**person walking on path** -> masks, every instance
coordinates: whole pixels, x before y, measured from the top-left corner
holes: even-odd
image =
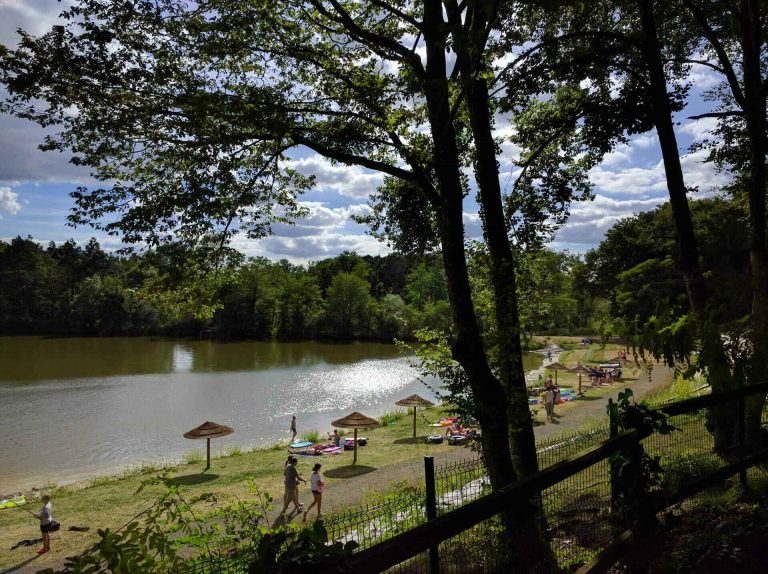
[[[297,428],[296,417],[294,414],[291,421],[290,430],[292,434],[292,438],[291,443],[294,443],[297,435]]]
[[[310,477],[310,483],[313,496],[313,501],[307,509],[304,511],[303,522],[306,522],[307,516],[312,507],[317,506],[317,519],[321,519],[321,513],[322,497],[324,490],[325,482],[320,474],[321,464],[317,463],[313,466],[313,471]]]
[[[40,521],[40,530],[42,534],[43,547],[37,551],[37,554],[42,554],[50,551],[50,534],[53,522],[52,513],[52,506],[50,502],[51,498],[50,495],[46,494],[41,497],[43,505],[42,509],[34,514]]]
[[[546,417],[549,422],[553,421],[554,412],[554,408],[555,394],[554,388],[550,387],[544,391],[542,395],[546,413]]]
[[[297,513],[304,511],[299,501],[299,492],[298,488],[299,482],[307,482],[299,474],[297,468],[298,459],[292,457],[289,465],[284,468],[284,505],[281,514],[285,514],[290,503],[294,502],[294,511]]]

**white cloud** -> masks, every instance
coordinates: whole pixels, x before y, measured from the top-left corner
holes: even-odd
[[[699,120],[689,120],[678,128],[678,131],[692,136],[695,140],[700,141],[710,136],[717,124],[717,118],[703,118]]]
[[[0,213],[6,213],[14,216],[22,207],[21,203],[18,200],[18,194],[11,191],[10,187],[0,187]]]
[[[383,182],[383,174],[358,167],[340,164],[333,164],[322,156],[316,154],[308,157],[286,162],[286,166],[306,175],[314,175],[317,179],[318,189],[332,190],[349,197],[362,198],[368,197]]]
[[[601,164],[590,170],[590,179],[595,185],[598,191],[609,195],[626,196],[649,196],[666,192],[667,186],[663,161],[659,160],[656,164],[649,167],[616,166],[616,161]],[[705,149],[692,153],[681,155],[681,161],[686,183],[690,187],[697,187],[702,191],[709,191],[715,188],[723,186],[729,182],[729,176],[717,172],[711,164],[703,163],[707,153]],[[632,161],[629,156],[625,162]]]
[[[51,29],[53,25],[60,21],[59,14],[70,7],[72,1],[66,0],[55,2],[48,0],[0,0],[0,43],[9,46],[14,46],[18,43],[19,37],[16,33],[16,29],[20,28],[34,35],[39,35]]]

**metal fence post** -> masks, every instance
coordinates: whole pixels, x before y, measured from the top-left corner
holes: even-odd
[[[615,519],[616,515],[619,511],[619,504],[618,497],[619,493],[618,474],[618,470],[612,460],[609,463],[611,498],[611,509],[612,519]],[[615,437],[618,433],[618,428],[617,423],[612,415],[614,402],[612,398],[608,398],[609,411],[609,437]]]
[[[426,491],[426,514],[428,520],[434,520],[437,516],[437,508],[435,480],[434,460],[432,456],[424,456]],[[439,547],[436,545],[429,548],[429,558],[430,574],[439,574],[440,569],[439,560]]]
[[[743,394],[737,398],[737,425],[738,425],[737,429],[740,455],[744,454],[746,442],[746,417],[745,398]],[[748,488],[747,470],[743,469],[739,474],[740,482],[743,488]]]

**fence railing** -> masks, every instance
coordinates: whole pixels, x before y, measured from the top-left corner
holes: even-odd
[[[693,398],[659,407],[680,430],[667,435],[659,435],[648,429],[634,429],[619,434],[545,467],[541,471],[442,514],[438,511],[430,520],[356,553],[343,566],[353,572],[381,572],[391,568],[399,572],[454,572],[495,571],[490,564],[498,551],[486,536],[487,549],[478,548],[485,534],[498,532],[498,517],[501,512],[514,510],[516,504],[535,495],[541,496],[546,522],[547,533],[561,567],[586,562],[612,543],[616,526],[611,520],[611,473],[608,458],[640,444],[651,457],[658,457],[665,471],[663,480],[655,488],[657,511],[685,501],[733,476],[742,481],[749,480],[748,473],[765,478],[765,472],[755,466],[768,458],[768,451],[744,454],[738,452],[743,445],[735,441],[726,453],[721,446],[715,455],[703,409],[714,407],[735,410],[746,396],[768,393],[768,383],[732,391]],[[478,528],[483,534],[471,538],[472,544],[462,546],[460,537],[471,535]],[[600,440],[605,436],[595,431],[594,440]],[[574,444],[590,440],[574,437]],[[738,429],[733,429],[734,436],[744,436]],[[540,449],[539,457],[549,451]]]
[[[716,405],[743,413],[744,396],[768,392],[768,383],[725,393],[697,397],[659,406],[679,431],[666,435],[637,430],[611,437],[608,426],[580,432],[537,443],[540,472],[492,493],[484,465],[479,458],[451,462],[430,469],[427,462],[424,484],[406,488],[377,502],[325,516],[324,524],[331,539],[341,541],[356,540],[361,547],[347,566],[351,572],[378,572],[391,568],[393,572],[444,574],[501,571],[493,561],[504,560],[504,547],[498,543],[501,531],[500,512],[513,506],[520,496],[540,495],[543,512],[542,528],[549,541],[560,568],[568,569],[594,561],[601,552],[614,546],[616,527],[612,511],[612,472],[608,458],[639,442],[650,456],[658,457],[664,470],[662,481],[654,487],[657,505],[686,504],[715,495],[711,485],[734,476],[742,482],[768,476],[764,470],[755,467],[754,455],[738,456],[738,440],[732,447],[733,453],[714,453],[704,409]],[[252,550],[214,560],[206,569],[202,560],[195,572],[246,572],[244,556],[253,554]],[[763,423],[768,423],[768,411],[763,410]],[[740,428],[733,435],[744,438]],[[227,564],[223,570],[213,563]]]

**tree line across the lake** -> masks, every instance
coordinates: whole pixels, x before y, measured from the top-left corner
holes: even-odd
[[[161,250],[138,255],[122,256],[105,252],[94,238],[80,246],[73,240],[45,246],[31,238],[18,237],[0,244],[0,334],[128,335],[159,334],[193,335],[210,328],[214,337],[300,339],[321,338],[382,340],[409,339],[420,329],[450,332],[452,320],[447,298],[445,275],[438,255],[412,256],[405,255],[363,256],[348,252],[304,266],[261,258],[235,258],[217,270],[197,270],[192,262],[182,265]],[[588,294],[583,260],[571,254],[542,250],[526,258],[527,282],[521,282],[519,287],[530,294],[524,297],[528,331],[581,331],[597,329],[606,309],[605,302]],[[480,270],[474,287],[480,293],[489,288],[482,281],[484,270]],[[480,250],[473,259],[478,267],[483,265]]]
[[[444,272],[438,255],[409,255],[363,256],[348,252],[303,266],[260,258],[234,258],[218,270],[197,270],[191,261],[183,265],[162,250],[127,257],[105,252],[94,238],[80,246],[74,240],[44,246],[30,238],[16,238],[0,244],[0,334],[130,335],[157,334],[194,335],[211,327],[213,337],[301,339],[317,338],[394,340],[411,339],[420,328],[449,333],[452,327]],[[622,334],[621,328],[673,308],[677,314],[688,309],[685,286],[675,266],[677,246],[669,203],[654,210],[617,221],[598,247],[581,256],[544,249],[528,253],[518,263],[520,274],[517,286],[526,340],[534,333]],[[723,321],[731,321],[749,313],[748,244],[745,209],[738,202],[713,197],[692,203],[693,220],[706,268],[712,278]],[[491,293],[483,248],[478,243],[469,247],[476,310],[486,332],[492,323]]]

